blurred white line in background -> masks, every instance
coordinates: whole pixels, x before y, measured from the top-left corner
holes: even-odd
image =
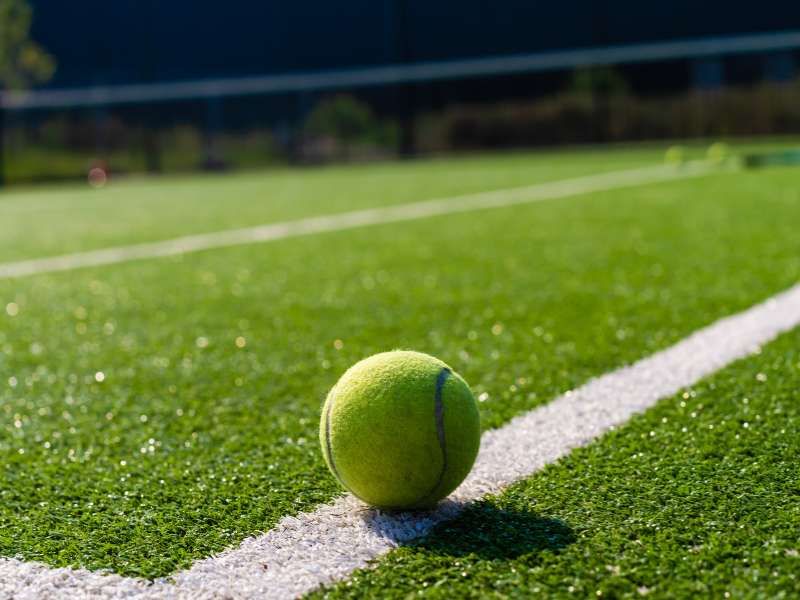
[[[678,166],[655,166],[586,176],[520,187],[469,194],[385,207],[374,208],[268,224],[253,227],[180,237],[162,241],[130,245],[0,264],[0,279],[14,278],[116,264],[139,260],[167,257],[220,248],[273,241],[295,237],[419,219],[437,216],[544,201],[665,181],[700,176],[712,171],[713,167],[701,160]]]

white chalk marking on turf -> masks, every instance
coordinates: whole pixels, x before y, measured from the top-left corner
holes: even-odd
[[[698,176],[711,172],[714,168],[700,160],[678,168],[671,166],[648,167],[580,177],[515,188],[470,194],[406,204],[361,210],[269,224],[254,227],[181,237],[173,239],[0,264],[0,279],[12,278],[121,263],[138,260],[173,256],[219,248],[266,242],[326,232],[333,232],[373,225],[378,225],[477,210],[504,207],[640,185],[662,181]]]
[[[348,495],[308,513],[284,517],[270,532],[245,540],[239,547],[200,561],[187,570],[174,575],[170,581],[147,582],[115,575],[104,575],[83,570],[56,569],[12,559],[0,559],[0,598],[137,598],[293,598],[345,577],[398,545],[427,534],[436,523],[456,516],[465,505],[487,494],[495,493],[562,457],[671,395],[741,358],[748,356],[778,335],[800,325],[800,284],[741,313],[722,319],[666,349],[636,363],[600,377],[540,407],[514,419],[501,428],[484,433],[480,453],[473,472],[459,489],[433,513],[392,516],[369,509]]]

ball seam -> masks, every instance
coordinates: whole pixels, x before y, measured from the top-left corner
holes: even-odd
[[[442,466],[436,482],[429,492],[416,501],[416,505],[425,505],[429,499],[436,494],[443,481],[446,474],[448,463],[444,422],[444,405],[443,396],[444,386],[448,378],[452,373],[448,367],[443,367],[437,376],[435,392],[435,419],[437,434],[437,438],[442,455]]]
[[[341,475],[338,471],[333,455],[331,440],[330,422],[333,405],[333,398],[331,395],[326,403],[325,426],[325,448],[329,466],[334,475],[343,487],[352,492],[349,486],[344,481]]]

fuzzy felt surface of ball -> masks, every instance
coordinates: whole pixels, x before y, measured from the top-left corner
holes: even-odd
[[[323,407],[320,425],[320,440],[323,454],[330,470],[344,487],[366,503],[379,508],[401,510],[430,508],[454,490],[469,473],[477,455],[480,442],[480,417],[476,401],[467,383],[444,362],[427,354],[410,351],[392,351],[374,355],[357,363],[347,370],[330,391]]]

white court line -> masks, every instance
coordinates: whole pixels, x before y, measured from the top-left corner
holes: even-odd
[[[200,561],[170,579],[153,582],[80,570],[53,568],[13,559],[0,559],[0,597],[18,600],[45,598],[72,600],[80,598],[151,600],[173,598],[293,598],[347,576],[398,545],[427,534],[435,524],[458,514],[466,504],[488,494],[499,492],[513,482],[530,475],[650,407],[738,359],[746,357],[780,334],[800,325],[800,284],[764,302],[698,331],[673,346],[633,364],[588,382],[583,386],[517,418],[498,429],[484,433],[478,460],[469,478],[434,513],[392,516],[367,508],[348,495],[308,513],[284,517],[270,532],[245,540],[239,547]]]
[[[330,232],[471,211],[509,206],[634,186],[668,180],[689,178],[713,172],[713,167],[701,161],[688,163],[681,167],[665,166],[648,167],[580,177],[522,187],[470,194],[386,207],[368,209],[269,224],[254,227],[181,237],[157,242],[138,244],[0,264],[0,279],[21,277],[40,274],[122,263],[137,260],[173,256],[219,248],[265,242],[326,232]]]

